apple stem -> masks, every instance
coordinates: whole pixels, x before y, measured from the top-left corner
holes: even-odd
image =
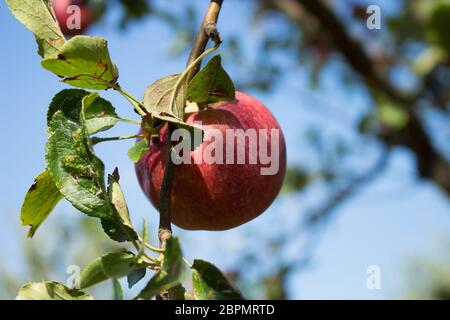
[[[176,128],[175,126],[169,123],[169,130],[168,135],[169,139],[165,163],[164,175],[162,184],[159,204],[160,220],[158,234],[161,248],[164,249],[166,245],[167,240],[172,236],[171,217],[170,213],[171,209],[171,198],[173,186],[174,172],[175,166],[171,160],[171,156],[173,149],[173,145],[170,140],[170,136]],[[187,66],[188,66],[195,62],[204,52],[209,39],[213,40],[217,47],[222,41],[216,25],[223,1],[224,0],[211,0],[205,15],[199,32],[195,41],[187,62]],[[188,83],[198,72],[202,63],[200,60],[189,72],[186,78]]]

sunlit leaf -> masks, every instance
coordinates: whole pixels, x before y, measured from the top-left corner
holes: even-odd
[[[111,128],[120,120],[116,113],[115,109],[110,102],[98,96],[98,94],[79,89],[65,89],[55,95],[50,104],[47,116],[47,121],[49,125],[52,118],[55,112],[62,110],[68,118],[78,123],[79,120],[83,98],[90,96],[84,101],[85,105],[85,122],[87,133],[91,135]]]
[[[56,57],[60,52],[65,43],[65,39],[56,20],[55,20],[45,2],[41,0],[5,0],[8,6],[15,17],[31,31],[33,32],[37,40],[39,47],[39,53],[44,57]]]
[[[134,274],[134,273],[143,269],[145,270],[145,266],[140,263],[137,257],[130,252],[113,252],[96,259],[87,265],[83,270],[80,277],[80,288],[87,288],[111,278],[115,278],[117,279]]]
[[[15,300],[94,300],[91,296],[87,294],[82,291],[75,289],[70,289],[60,283],[52,281],[44,281],[46,282],[33,283],[29,283],[24,285],[20,290]]]
[[[149,149],[148,143],[146,139],[144,138],[135,143],[132,148],[128,151],[128,155],[130,159],[133,163],[137,163],[142,157]]]
[[[212,58],[208,63],[191,81],[188,86],[186,99],[191,102],[202,103],[214,103],[219,101],[235,99],[235,90],[233,82],[221,65],[221,59],[220,54]]]
[[[147,111],[149,112],[154,116],[165,115],[174,117],[182,121],[185,106],[186,84],[182,81],[172,106],[171,101],[175,88],[175,86],[179,78],[179,74],[174,75],[171,75],[156,81],[147,88],[144,94],[144,105]]]
[[[108,176],[108,194],[109,200],[113,207],[113,213],[116,221],[120,228],[116,232],[116,240],[118,241],[122,240],[123,241],[130,239],[136,240],[138,237],[137,232],[135,231],[131,221],[127,204],[125,200],[124,195],[120,186],[119,181],[120,178],[118,169],[116,168],[112,174]],[[120,232],[124,234],[121,236],[117,235]]]
[[[107,46],[107,42],[104,38],[85,36],[76,36],[65,43],[57,57],[48,58],[44,59],[41,63],[44,68],[63,78],[63,81],[73,86],[81,88],[99,90],[111,88],[116,84],[118,77],[118,71],[116,66],[112,63]]]
[[[63,198],[62,195],[51,178],[47,170],[36,177],[35,181],[28,191],[21,209],[21,224],[24,226],[28,225],[31,227],[28,234],[29,238],[33,236],[40,225],[41,225],[51,212],[59,201]]]
[[[107,201],[104,182],[104,165],[94,154],[86,128],[81,118],[81,103],[74,106],[69,106],[55,112],[52,116],[49,129],[50,134],[46,148],[46,158],[49,172],[56,185],[65,198],[73,204],[79,210],[91,216],[103,219],[111,219],[112,215]],[[72,109],[77,107],[79,116],[76,117],[77,112]]]

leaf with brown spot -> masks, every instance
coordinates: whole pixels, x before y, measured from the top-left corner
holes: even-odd
[[[101,90],[113,87],[116,83],[119,76],[117,67],[112,63],[108,49],[107,40],[99,37],[81,36],[75,36],[64,44],[58,57],[54,58],[46,58],[40,63],[44,68],[59,76],[64,76],[63,82],[76,87],[88,89]]]
[[[29,238],[33,236],[39,227],[45,220],[54,208],[58,202],[62,199],[62,195],[51,178],[47,170],[36,177],[35,181],[28,191],[21,209],[21,225],[31,227],[28,234]]]

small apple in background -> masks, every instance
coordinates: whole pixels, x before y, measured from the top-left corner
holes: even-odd
[[[245,146],[245,164],[227,164],[224,159],[223,164],[218,163],[208,164],[204,162],[198,164],[194,163],[195,156],[199,153],[203,153],[212,140],[206,140],[190,154],[191,164],[183,163],[175,166],[171,205],[171,218],[173,223],[179,227],[190,230],[224,230],[236,227],[257,217],[269,207],[279,193],[284,179],[286,168],[286,152],[284,136],[276,120],[267,108],[255,98],[240,92],[236,92],[236,99],[232,101],[225,101],[214,104],[209,108],[187,116],[186,123],[191,124],[201,122],[201,128],[205,131],[212,128],[220,131],[224,137],[225,142],[226,129],[253,129],[257,130],[262,129],[275,129],[278,133],[276,141],[268,133],[266,143],[269,157],[273,143],[278,145],[277,153],[278,163],[277,170],[271,175],[261,175],[261,168],[268,168],[267,164],[263,166],[258,155],[256,164],[249,164],[250,145],[249,138]],[[150,149],[140,160],[136,165],[136,173],[141,187],[154,206],[158,207],[168,146],[168,131],[167,126],[160,131],[159,138],[151,143]],[[256,142],[258,150],[262,147]],[[226,151],[223,152],[225,159]]]
[[[84,34],[86,30],[92,22],[93,18],[93,14],[91,9],[88,5],[86,1],[78,0],[51,0],[52,4],[57,20],[64,35],[68,36],[72,36]]]

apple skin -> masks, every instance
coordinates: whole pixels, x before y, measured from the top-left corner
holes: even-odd
[[[51,0],[52,4],[55,14],[57,20],[64,35],[68,36],[72,36],[79,35],[83,34],[93,21],[93,15],[90,7],[83,2],[78,0]],[[78,5],[80,8],[81,18],[80,16],[81,28],[79,29],[69,29],[67,25],[67,20],[71,17],[72,13],[67,13],[67,8],[71,5]]]
[[[192,164],[184,164],[176,165],[171,200],[171,218],[173,223],[181,228],[189,230],[227,230],[243,224],[257,217],[267,209],[279,193],[284,179],[286,168],[286,150],[284,136],[277,121],[270,112],[260,101],[244,93],[236,92],[236,100],[228,102],[220,102],[211,106],[211,108],[187,116],[186,122],[190,124],[201,120],[203,129],[213,128],[221,130],[225,138],[225,129],[270,129],[279,129],[279,164],[279,171],[273,175],[261,175],[260,169],[267,166],[262,165],[259,160],[254,164],[231,164],[193,164],[195,153],[202,152],[211,141],[205,141],[194,151],[190,153]],[[159,139],[151,143],[150,148],[135,166],[137,177],[141,188],[154,206],[158,207],[168,143],[168,129],[167,124],[160,132]],[[271,137],[269,133],[268,138],[268,149],[270,152]],[[248,160],[249,146],[247,142],[245,153]]]

